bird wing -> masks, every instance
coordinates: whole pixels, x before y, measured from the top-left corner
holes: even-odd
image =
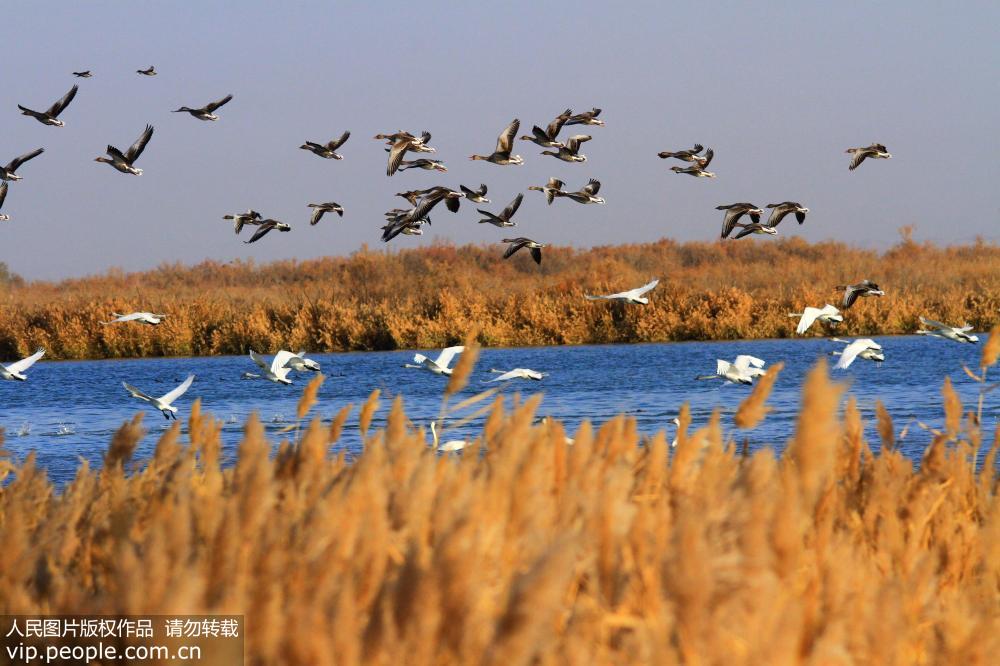
[[[163,405],[170,405],[188,390],[195,378],[195,374],[190,374],[184,381],[184,382],[169,392],[160,397],[159,400]]]
[[[249,240],[244,242],[248,244],[255,242],[264,236],[270,231],[276,227],[275,223],[270,220],[261,224]]]
[[[598,180],[594,179],[590,179],[587,185],[582,188],[582,191],[591,195],[592,196],[597,194],[601,186],[601,184]]]
[[[249,351],[249,355],[252,361],[262,369],[266,371],[269,370],[269,366],[264,358],[256,353],[252,349]]]
[[[286,350],[279,350],[272,359],[270,369],[272,373],[281,378],[288,374],[290,368],[289,362],[299,357],[295,354]]]
[[[20,373],[28,369],[45,354],[45,349],[40,349],[30,356],[15,362],[5,367],[10,373]]]
[[[454,357],[458,354],[464,351],[464,346],[455,346],[443,349],[434,362],[438,367],[446,368],[450,365]]]
[[[729,208],[725,215],[722,227],[721,238],[727,238],[735,227],[738,220],[745,212],[745,210],[737,208]]]
[[[582,143],[591,140],[591,135],[574,135],[568,139],[565,145],[567,150],[573,153],[577,153]]]
[[[124,387],[133,397],[149,402],[152,402],[156,399],[145,393],[139,389],[123,381],[122,383]]]
[[[11,172],[16,170],[24,163],[36,157],[44,152],[44,148],[38,148],[38,149],[15,158],[10,161],[6,167],[6,170]]]
[[[328,149],[334,150],[342,145],[347,141],[350,136],[350,131],[345,131],[339,138],[335,140],[331,140],[327,145]]]
[[[498,138],[495,151],[496,153],[509,155],[512,149],[514,139],[520,125],[519,119],[515,118],[503,131]]]
[[[409,139],[401,139],[393,144],[390,150],[387,171],[387,175],[391,176],[397,171],[404,158],[406,152],[409,148],[411,144]]]
[[[530,248],[530,252],[532,257],[536,263],[540,265],[542,260],[542,254],[540,248]]]
[[[318,223],[326,211],[320,207],[314,208],[314,209],[310,219],[310,225],[314,225]]]
[[[512,379],[521,375],[518,368],[510,371],[506,372],[495,378],[488,381],[493,382],[504,381]]]
[[[759,225],[755,226],[742,224],[737,226],[743,227],[739,233],[733,239],[740,239],[746,236],[753,234],[755,230]]]
[[[2,207],[8,191],[8,184],[5,180],[0,186],[0,207]]]
[[[130,164],[136,160],[141,155],[152,136],[154,131],[154,127],[148,124],[143,132],[127,151],[124,156]]]
[[[111,313],[116,315],[114,322],[127,322],[132,321],[143,318],[144,313],[135,312],[125,315],[117,315],[117,313]]]
[[[748,355],[738,355],[735,359],[732,365],[742,372],[744,372],[752,366],[756,368],[763,368],[766,362],[764,360]]]
[[[523,193],[519,193],[509,205],[501,212],[499,216],[501,219],[509,221],[518,209],[523,199]]]
[[[550,140],[554,140],[559,133],[562,127],[570,117],[572,113],[571,109],[567,109],[552,121],[548,125],[545,133]]]
[[[805,213],[800,210],[796,210],[795,212],[795,216],[797,221],[800,225],[804,223],[806,215],[806,213]]]
[[[773,208],[767,222],[767,226],[772,227],[776,227],[790,211],[790,209],[782,205],[780,205]]]
[[[561,190],[564,187],[565,183],[558,178],[550,177],[547,183],[546,187],[553,189]]]
[[[716,375],[722,376],[726,374],[733,366],[727,361],[721,359],[717,359],[717,366]]]
[[[826,304],[819,312],[819,314],[824,315],[835,315],[840,314],[839,309],[834,306],[830,304]]]
[[[699,163],[699,168],[703,170],[709,165],[714,157],[714,152],[712,148],[708,148],[705,153],[704,157]]]
[[[524,242],[520,238],[515,240],[511,241],[503,256],[504,259],[508,259],[510,257],[520,249],[524,246]]]
[[[812,307],[806,307],[803,312],[803,313],[796,328],[796,334],[802,334],[806,332],[816,320],[821,313],[820,309]]]
[[[654,280],[641,287],[636,289],[631,292],[637,296],[641,296],[655,288],[659,283],[659,279],[654,279]]]
[[[460,206],[460,198],[455,198],[446,196],[444,200],[447,208],[450,212],[455,213],[459,212]]]
[[[854,149],[851,164],[850,162],[849,170],[853,170],[857,168],[870,154],[868,149]]]
[[[229,94],[221,99],[206,105],[205,110],[210,113],[214,111],[222,106],[226,104],[233,99],[233,94]]]
[[[939,329],[950,329],[951,327],[945,324],[941,323],[937,321],[928,319],[921,316],[920,321],[925,325],[933,327]]]
[[[867,348],[872,341],[868,339],[860,339],[852,342],[844,349],[835,367],[838,369],[845,369],[850,366],[858,355]]]
[[[47,111],[47,114],[53,117],[57,117],[70,103],[76,95],[79,87],[78,85],[73,85],[71,89],[60,99],[54,103],[52,105]]]

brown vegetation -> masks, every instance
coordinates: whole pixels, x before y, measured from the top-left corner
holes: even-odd
[[[0,358],[10,359],[44,345],[52,358],[80,358],[240,354],[252,349],[300,348],[323,351],[440,347],[460,341],[465,331],[477,325],[481,345],[504,346],[780,337],[793,334],[795,321],[786,315],[808,305],[840,302],[833,286],[869,277],[888,292],[883,299],[859,299],[838,331],[844,335],[913,333],[920,315],[987,328],[996,322],[1000,305],[1000,246],[988,243],[943,248],[905,240],[883,254],[832,242],[810,244],[795,238],[775,242],[681,243],[671,241],[580,250],[547,247],[541,267],[522,256],[502,262],[496,248],[439,246],[388,253],[363,250],[349,257],[256,266],[248,263],[165,266],[146,273],[117,273],[56,283],[0,284]],[[646,308],[584,301],[584,293],[606,293],[639,286],[653,277],[662,278]],[[170,314],[165,324],[100,326],[112,311],[151,310]]]
[[[397,398],[384,431],[367,432],[364,451],[351,464],[329,452],[346,419],[346,408],[328,426],[316,417],[294,442],[282,442],[274,455],[259,420],[250,419],[233,468],[220,468],[219,423],[192,407],[187,442],[176,424],[160,438],[151,461],[127,472],[142,429],[140,417],[120,428],[99,472],[82,465],[74,481],[56,492],[29,457],[20,467],[0,461],[0,476],[14,475],[0,490],[0,613],[245,613],[248,664],[699,664],[989,663],[1000,650],[1000,480],[995,469],[1000,433],[984,445],[977,411],[966,413],[947,382],[943,389],[946,429],[935,434],[918,468],[889,445],[872,454],[853,398],[841,412],[844,387],[830,381],[822,361],[806,381],[797,431],[782,457],[766,448],[744,458],[722,434],[719,418],[692,434],[686,408],[673,455],[662,433],[641,444],[634,420],[618,416],[597,430],[584,423],[570,446],[558,421],[532,425],[537,399],[507,407],[496,395],[475,448],[460,456],[439,456],[409,423]],[[745,428],[762,416],[767,387],[752,396]],[[366,432],[379,397],[375,393],[362,410],[361,429]],[[300,404],[300,418],[307,416],[319,378]],[[442,411],[453,419],[475,399]],[[890,417],[880,413],[880,431],[892,433]]]

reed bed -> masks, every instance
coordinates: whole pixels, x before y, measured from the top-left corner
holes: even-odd
[[[55,283],[0,280],[0,359],[12,359],[44,345],[52,359],[243,354],[248,350],[307,349],[313,352],[443,347],[459,341],[472,326],[479,326],[479,342],[487,346],[514,346],[785,337],[794,333],[795,320],[786,315],[808,305],[840,302],[834,286],[869,277],[888,291],[883,299],[860,299],[837,332],[843,335],[900,334],[916,331],[920,314],[956,324],[966,321],[980,329],[994,325],[1000,312],[1000,245],[983,242],[950,248],[916,243],[907,238],[883,254],[833,242],[810,244],[795,238],[769,242],[679,243],[672,241],[589,249],[547,248],[541,267],[520,255],[503,262],[495,247],[442,245],[395,252],[360,251],[348,257],[299,262],[168,265],[146,273],[110,272],[104,275]],[[585,301],[584,293],[608,293],[638,286],[657,276],[662,280],[645,308]],[[125,325],[101,326],[113,313],[148,309],[170,315],[160,326]],[[824,334],[818,325],[809,334]]]
[[[193,406],[184,437],[178,424],[161,436],[151,459],[138,466],[130,460],[143,431],[140,415],[117,432],[99,471],[82,464],[75,479],[57,492],[30,458],[0,470],[11,477],[0,488],[0,607],[3,613],[245,613],[248,664],[851,664],[991,663],[1000,649],[1000,481],[996,469],[1000,430],[985,442],[977,408],[965,410],[947,382],[941,389],[946,428],[935,435],[918,467],[893,448],[891,417],[880,410],[881,446],[864,441],[860,412],[820,361],[805,382],[797,430],[780,457],[769,447],[746,456],[725,435],[718,415],[704,428],[691,433],[685,408],[675,450],[661,433],[641,442],[633,420],[620,415],[597,427],[584,423],[569,442],[558,421],[535,422],[536,398],[522,402],[488,392],[442,408],[442,424],[482,410],[486,420],[472,449],[459,456],[439,456],[406,417],[401,398],[394,401],[384,430],[368,430],[380,398],[376,392],[359,411],[365,449],[352,463],[329,452],[347,422],[347,406],[329,423],[311,415],[319,379],[308,388],[298,411],[304,426],[291,440],[272,445],[256,417],[248,421],[234,467],[220,468],[220,423]],[[750,430],[766,416],[766,400],[776,372],[748,397],[739,427]],[[986,348],[977,376],[989,391],[986,373],[1000,351],[996,342]]]

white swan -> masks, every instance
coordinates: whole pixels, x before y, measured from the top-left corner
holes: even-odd
[[[853,341],[854,342],[834,337],[832,341],[843,343],[847,345],[843,352],[837,351],[830,352],[833,355],[839,355],[840,357],[834,368],[841,369],[845,369],[849,367],[856,358],[860,358],[873,361],[880,365],[885,359],[882,346],[870,339],[857,339]]]
[[[431,421],[430,427],[433,439],[433,445],[436,450],[440,452],[451,452],[460,451],[470,444],[470,442],[463,440],[450,440],[443,443],[439,443],[439,438],[436,429],[435,422]]]
[[[464,351],[464,346],[454,346],[442,350],[436,359],[432,360],[419,353],[414,355],[414,362],[418,365],[408,364],[403,365],[407,368],[422,369],[427,370],[435,374],[450,376],[454,370],[448,367],[455,356]]]
[[[287,377],[292,368],[288,363],[296,355],[286,350],[279,350],[268,365],[265,359],[250,349],[249,356],[264,372],[263,376],[250,373],[244,373],[243,377],[252,379],[261,378],[274,382],[289,385],[293,383]]]
[[[843,321],[843,317],[839,310],[834,306],[830,304],[826,304],[823,308],[806,307],[802,313],[789,313],[788,317],[799,317],[800,319],[796,329],[796,334],[804,334],[816,320],[828,323],[839,323]]]
[[[28,369],[45,354],[45,349],[40,349],[30,356],[10,364],[6,366],[0,365],[0,378],[7,380],[27,381],[27,377],[23,373]]]
[[[641,287],[623,292],[607,295],[585,295],[586,300],[620,300],[628,303],[644,305],[649,304],[649,299],[642,296],[656,287],[659,282],[658,278]]]
[[[195,375],[191,374],[186,378],[184,382],[169,392],[158,398],[150,396],[137,388],[123,381],[122,383],[125,389],[134,397],[150,403],[163,414],[166,419],[174,418],[176,421],[177,408],[171,404],[187,391],[195,379]]]
[[[168,316],[165,314],[157,314],[150,312],[135,312],[128,314],[113,313],[114,319],[110,321],[100,323],[107,325],[124,322],[137,321],[151,325],[157,325],[161,323],[163,319]]]
[[[969,333],[974,328],[973,326],[953,327],[947,325],[936,321],[927,319],[921,316],[920,321],[929,330],[916,330],[917,334],[952,340],[956,342],[973,344],[978,342],[978,337]]]
[[[523,368],[515,368],[509,371],[505,371],[494,369],[489,370],[492,373],[500,374],[500,376],[487,381],[491,382],[506,381],[517,378],[535,380],[541,380],[546,374],[531,369]]]
[[[766,372],[763,368],[765,361],[748,355],[738,355],[733,363],[717,358],[717,369],[715,375],[705,375],[696,377],[697,380],[703,380],[722,379],[728,383],[751,385],[755,377],[762,375]]]
[[[670,448],[676,448],[678,442],[678,438],[675,434],[675,436],[670,443]],[[679,419],[675,417],[671,420],[671,424],[678,428],[680,427],[680,423]]]

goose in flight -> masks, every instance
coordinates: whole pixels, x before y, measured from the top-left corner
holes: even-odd
[[[91,70],[86,70],[79,72],[72,72],[72,76],[80,78],[90,78],[93,76]]]
[[[467,196],[464,192],[465,188],[460,192],[444,186],[435,186],[425,189],[396,193],[396,195],[406,199],[411,205],[416,206],[421,198],[432,195],[445,202],[446,207],[453,213],[457,213],[460,208],[460,200]],[[390,219],[396,216],[392,215]]]
[[[228,220],[233,220],[235,233],[239,234],[245,224],[261,224],[262,216],[259,212],[249,209],[246,213],[228,214],[223,216],[223,219]]]
[[[200,108],[191,108],[184,106],[173,112],[186,112],[198,119],[204,121],[214,121],[218,120],[218,116],[214,112],[219,108],[231,101],[233,98],[233,94],[229,94],[223,98],[208,104]]]
[[[704,158],[698,155],[704,149],[701,144],[695,144],[691,149],[676,151],[663,151],[658,153],[658,158],[665,159],[673,158],[690,163],[700,163]]]
[[[840,357],[834,368],[841,369],[845,369],[849,367],[856,358],[860,358],[873,361],[877,364],[881,364],[885,359],[882,346],[870,339],[857,339],[853,341],[849,341],[834,337],[831,341],[842,343],[847,345],[843,351],[834,351],[830,354],[840,356]]]
[[[521,165],[525,162],[521,156],[511,154],[514,139],[520,126],[520,120],[515,118],[503,131],[498,137],[496,147],[493,153],[487,156],[475,154],[470,156],[470,160],[478,160],[487,161],[499,165]]]
[[[40,349],[30,356],[5,366],[0,364],[0,378],[7,380],[27,381],[27,376],[23,373],[38,361],[45,353],[45,349]]]
[[[542,147],[561,148],[564,143],[557,141],[557,137],[562,127],[570,118],[572,113],[570,109],[566,109],[563,113],[556,117],[544,130],[537,126],[532,126],[532,135],[527,135],[520,137],[520,139],[530,141]]]
[[[920,316],[920,322],[928,329],[922,329],[915,331],[919,335],[924,335],[946,339],[961,343],[973,344],[978,342],[978,337],[969,333],[975,328],[972,326],[954,327]]]
[[[107,146],[106,153],[111,157],[97,157],[95,161],[109,164],[120,172],[141,176],[144,170],[134,167],[134,163],[141,155],[152,136],[154,131],[154,127],[148,124],[143,132],[124,154],[118,149],[111,145]]]
[[[736,239],[740,239],[751,234],[756,234],[777,235],[777,231],[775,228],[761,223],[755,222],[750,224],[742,223],[736,223],[735,226],[742,227],[741,231],[732,238]]]
[[[53,103],[46,111],[42,112],[33,110],[20,105],[18,107],[23,115],[34,117],[37,120],[43,124],[58,127],[62,127],[66,124],[57,118],[61,112],[67,107],[77,94],[78,90],[78,85],[73,85],[71,89],[60,99]]]
[[[777,204],[769,204],[765,207],[772,209],[769,217],[766,223],[767,227],[776,227],[787,214],[794,213],[797,221],[801,225],[804,221],[809,209],[796,202],[787,201]]]
[[[562,147],[559,148],[558,152],[554,152],[545,150],[541,151],[541,155],[549,155],[566,162],[575,162],[579,163],[587,161],[587,157],[579,152],[581,144],[592,139],[590,135],[574,135],[569,138]]]
[[[243,242],[246,244],[254,243],[255,242],[263,237],[272,230],[277,230],[281,232],[287,232],[291,230],[290,225],[273,219],[265,219],[259,223],[258,228],[249,240]]]
[[[249,353],[250,358],[256,365],[260,367],[264,374],[260,375],[252,373],[244,373],[243,377],[254,379],[260,378],[277,383],[288,385],[292,384],[292,381],[288,379],[288,375],[293,369],[289,362],[297,355],[285,350],[279,350],[272,359],[269,365],[264,358],[251,349]]]
[[[0,180],[5,181],[15,181],[23,179],[14,172],[24,163],[38,156],[44,152],[44,148],[39,148],[33,151],[12,159],[6,166],[0,166]]]
[[[545,247],[545,244],[539,243],[531,239],[524,237],[520,237],[512,239],[503,239],[502,242],[510,244],[502,257],[507,260],[521,248],[527,248],[536,264],[541,264],[542,256],[541,249]]]
[[[618,293],[606,295],[585,295],[586,300],[617,300],[632,304],[645,305],[649,303],[649,298],[643,295],[655,288],[659,282],[658,278],[638,288]]]
[[[481,184],[478,190],[473,190],[463,185],[460,185],[460,189],[466,199],[474,203],[490,203],[490,200],[485,196],[487,192],[487,187],[485,184]]]
[[[395,209],[386,212],[386,217],[389,223],[383,227],[382,241],[388,242],[400,234],[413,235],[422,235],[421,224],[430,223],[429,212],[441,201],[450,198],[449,193],[455,192],[447,188],[433,188],[423,196],[411,210]]]
[[[851,162],[849,166],[849,170],[855,170],[866,158],[879,159],[888,159],[892,157],[883,144],[878,143],[874,143],[867,147],[849,148],[845,152],[852,155]]]
[[[157,74],[153,65],[151,65],[145,70],[136,70],[136,73],[141,75],[148,76],[156,76]]]
[[[314,209],[310,219],[310,225],[316,225],[322,218],[324,214],[332,212],[337,214],[338,216],[343,217],[344,211],[342,206],[335,202],[328,202],[319,204],[311,203],[306,206]]]
[[[601,186],[600,181],[590,178],[588,184],[576,192],[567,192],[561,193],[557,196],[564,196],[582,204],[602,204],[606,203],[604,197],[596,196]]]
[[[464,346],[453,346],[442,350],[436,359],[431,359],[419,353],[415,354],[413,358],[414,364],[404,364],[404,368],[421,369],[426,370],[438,375],[450,376],[454,370],[448,367],[456,355],[461,354],[464,350]]]
[[[687,174],[695,177],[708,178],[716,178],[716,173],[705,170],[714,157],[714,152],[712,148],[708,148],[703,157],[695,156],[692,166],[686,167],[675,166],[671,167],[671,171],[680,174]]]
[[[297,372],[318,372],[322,369],[319,363],[306,357],[306,351],[299,351],[299,353],[288,358],[285,364],[288,367]]]
[[[726,239],[738,224],[739,219],[745,215],[749,216],[754,224],[759,224],[761,215],[763,211],[752,203],[744,202],[717,206],[716,209],[726,211],[724,217],[721,234],[721,238]]]
[[[414,168],[418,168],[426,170],[434,170],[444,173],[448,170],[443,161],[423,158],[413,160],[401,160],[398,166],[398,170],[404,170]]]
[[[752,385],[755,377],[765,374],[763,368],[765,362],[758,358],[747,355],[740,355],[731,363],[721,359],[717,359],[717,369],[715,375],[704,375],[694,378],[698,380],[706,380],[721,379],[725,382],[735,384]]]
[[[187,391],[195,379],[195,375],[191,374],[184,381],[184,382],[169,392],[158,398],[149,395],[137,388],[123,381],[123,386],[131,396],[149,403],[155,408],[160,411],[167,420],[171,418],[176,419],[177,408],[171,404]]]
[[[436,429],[435,422],[431,421],[430,427],[433,440],[433,447],[440,452],[454,452],[459,451],[465,448],[469,445],[469,442],[465,440],[450,440],[443,443],[439,443],[439,438]]]
[[[551,205],[555,197],[563,195],[564,193],[562,189],[566,184],[561,180],[553,177],[550,178],[545,186],[529,186],[528,191],[539,191],[543,192],[547,200],[547,204]]]
[[[604,121],[597,118],[602,109],[594,107],[591,111],[585,112],[571,116],[565,123],[567,125],[573,125],[580,124],[602,126],[606,125]]]
[[[877,284],[867,279],[856,284],[836,286],[835,290],[844,291],[843,306],[845,310],[850,308],[856,301],[860,297],[874,296],[879,297],[884,296],[884,291],[881,290]]]
[[[531,369],[523,368],[515,368],[509,371],[493,369],[489,370],[492,373],[501,375],[488,381],[493,382],[508,381],[514,379],[526,379],[540,381],[546,374]]]
[[[2,210],[2,207],[7,194],[9,185],[5,180],[0,183],[0,210]],[[0,221],[9,221],[11,216],[4,214],[0,214]]]
[[[168,316],[165,314],[158,314],[150,312],[135,312],[128,314],[123,314],[112,312],[115,319],[105,322],[100,322],[104,325],[109,325],[119,323],[136,321],[150,325],[158,325]]]
[[[328,159],[342,160],[344,157],[335,151],[349,139],[350,135],[350,131],[345,131],[339,138],[331,140],[325,144],[321,144],[309,141],[300,146],[300,149],[308,150],[323,158]]]
[[[487,217],[478,221],[480,223],[489,223],[499,227],[509,227],[516,226],[516,222],[511,219],[518,209],[523,199],[523,193],[518,193],[508,206],[499,213],[499,215],[495,215],[485,210],[477,209],[477,212]]]
[[[385,140],[389,145],[387,149],[389,153],[387,168],[387,175],[392,176],[399,168],[407,151],[420,152],[437,152],[426,143],[431,139],[431,134],[425,130],[419,138],[403,130],[393,134],[377,134],[374,139]]]
[[[816,321],[833,324],[838,324],[843,322],[843,317],[839,310],[834,306],[830,304],[826,304],[823,308],[805,307],[802,313],[788,313],[789,317],[798,317],[799,321],[796,328],[796,333],[801,335],[805,333],[812,325]]]

